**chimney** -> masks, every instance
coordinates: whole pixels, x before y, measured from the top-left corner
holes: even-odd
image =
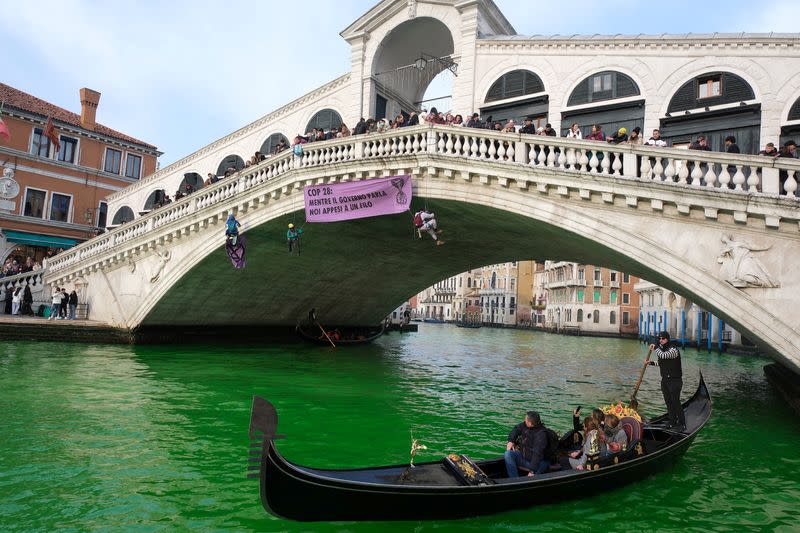
[[[101,93],[87,88],[80,88],[81,114],[81,125],[86,129],[94,131],[96,124],[96,112]]]

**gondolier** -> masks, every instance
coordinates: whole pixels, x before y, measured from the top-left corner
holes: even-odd
[[[680,400],[680,394],[682,387],[682,369],[680,351],[674,346],[670,346],[670,336],[668,332],[664,331],[658,335],[658,347],[654,343],[650,347],[657,359],[649,361],[650,365],[659,367],[661,375],[661,389],[668,412],[668,427],[673,427],[682,431],[686,430],[686,425],[684,413]]]

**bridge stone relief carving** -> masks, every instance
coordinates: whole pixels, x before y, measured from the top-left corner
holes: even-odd
[[[155,253],[158,256],[159,260],[154,270],[154,273],[150,279],[151,284],[158,282],[167,262],[171,259],[171,252],[168,250],[164,250],[163,252],[159,251]]]
[[[780,283],[774,279],[753,252],[768,251],[772,246],[761,247],[742,241],[736,240],[730,235],[724,235],[721,239],[723,245],[717,260],[720,265],[720,277],[725,281],[738,288],[754,287],[771,288],[780,287]]]

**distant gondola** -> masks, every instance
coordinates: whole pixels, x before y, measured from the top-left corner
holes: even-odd
[[[558,470],[531,477],[507,478],[503,458],[473,462],[464,456],[451,455],[440,461],[417,464],[413,469],[406,465],[340,470],[323,470],[296,465],[285,460],[277,450],[273,440],[283,438],[277,435],[277,410],[261,397],[254,397],[249,437],[256,442],[253,449],[250,469],[261,471],[250,477],[259,477],[262,504],[267,511],[279,517],[302,521],[399,520],[451,519],[490,514],[547,503],[582,498],[640,480],[675,463],[688,448],[711,415],[711,402],[708,390],[701,376],[697,391],[684,405],[687,431],[679,432],[665,428],[666,414],[641,427],[641,439],[632,441],[625,451],[601,458],[586,471]]]
[[[481,328],[482,324],[478,322],[458,322],[457,321],[456,326],[462,328],[469,328],[474,329]]]
[[[374,327],[330,327],[326,328],[328,332],[337,330],[341,333],[341,338],[333,341],[335,345],[354,345],[370,343],[382,335],[384,331],[384,324]],[[317,325],[307,321],[297,324],[296,329],[300,336],[309,341],[316,344],[330,346],[330,341],[323,335],[323,331],[318,324]]]

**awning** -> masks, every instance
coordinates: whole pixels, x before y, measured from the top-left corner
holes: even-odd
[[[74,239],[45,235],[21,232],[10,230],[3,230],[7,240],[14,243],[35,246],[39,246],[57,248],[68,248],[76,245],[78,241]]]

